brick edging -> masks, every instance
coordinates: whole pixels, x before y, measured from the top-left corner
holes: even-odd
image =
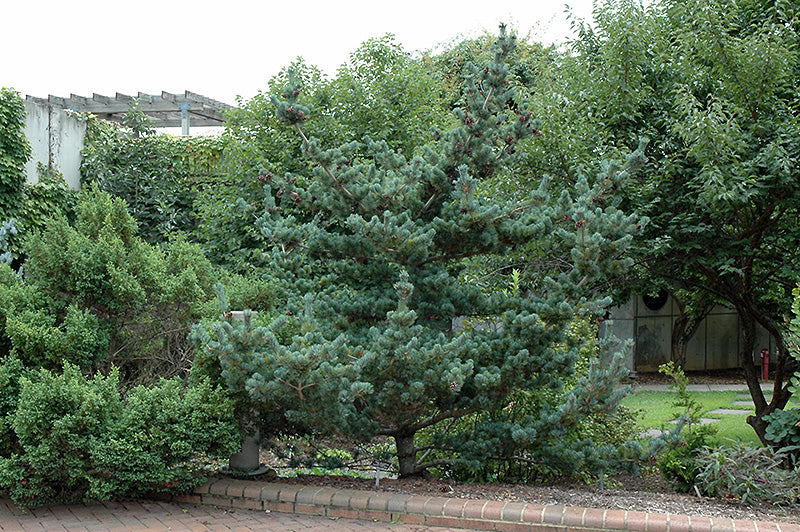
[[[528,503],[478,500],[377,492],[219,478],[198,487],[190,494],[175,496],[174,501],[255,510],[388,522],[514,532],[564,532],[577,531],[596,532],[619,531],[642,532],[800,532],[800,526],[786,523],[710,518],[705,517],[618,510],[609,510]]]

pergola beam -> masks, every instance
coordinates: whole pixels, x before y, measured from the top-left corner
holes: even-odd
[[[153,119],[153,126],[157,128],[182,126],[184,136],[188,134],[189,125],[206,127],[223,125],[225,119],[223,111],[232,108],[232,106],[189,91],[182,94],[169,93],[165,91],[158,95],[152,95],[140,92],[135,96],[118,93],[113,97],[106,96],[95,93],[90,98],[74,94],[67,98],[50,95],[46,100],[29,96],[28,98],[37,102],[69,109],[79,112],[91,113],[110,121],[121,122],[126,114],[135,104],[137,109]]]

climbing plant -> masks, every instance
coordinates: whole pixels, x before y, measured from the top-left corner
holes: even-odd
[[[31,154],[31,149],[24,135],[25,108],[21,95],[11,88],[0,88],[0,220],[6,220],[14,216],[20,197],[21,190],[25,180],[25,173],[24,166]]]
[[[169,234],[192,231],[198,221],[193,206],[196,191],[215,175],[223,150],[223,140],[217,137],[194,137],[188,138],[157,134],[134,108],[129,114],[123,127],[90,116],[87,126],[86,144],[82,154],[81,175],[83,184],[97,183],[99,188],[126,200],[130,213],[138,222],[140,236],[151,243],[161,241]]]

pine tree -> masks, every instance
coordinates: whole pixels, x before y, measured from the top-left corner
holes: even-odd
[[[386,142],[369,138],[334,149],[323,149],[321,140],[306,137],[304,126],[312,111],[301,102],[301,87],[293,82],[273,100],[279,120],[295,128],[314,171],[304,175],[269,176],[264,217],[259,222],[268,243],[274,274],[284,282],[289,298],[286,311],[314,330],[303,336],[325,353],[314,357],[302,342],[260,349],[245,362],[228,365],[226,369],[262,413],[291,410],[293,419],[312,423],[315,429],[335,429],[365,438],[390,435],[396,443],[400,476],[410,476],[451,460],[414,440],[422,429],[442,432],[433,445],[469,450],[471,458],[494,456],[498,451],[469,443],[478,430],[446,438],[447,427],[466,415],[501,409],[516,389],[559,390],[575,371],[576,349],[565,349],[565,328],[574,314],[598,312],[605,301],[592,292],[598,280],[627,266],[623,253],[644,221],[622,213],[607,192],[629,177],[640,157],[640,151],[622,167],[609,163],[591,185],[581,178],[573,191],[550,199],[545,182],[523,202],[504,202],[480,194],[481,182],[503,170],[519,143],[538,134],[532,115],[514,101],[504,62],[516,42],[502,26],[491,63],[481,70],[473,67],[465,85],[463,108],[455,110],[461,126],[440,135],[437,144],[419,147],[412,158],[391,149]],[[502,432],[513,435],[513,443],[528,448],[563,433],[586,413],[613,409],[620,396],[612,386],[623,370],[618,356],[597,361],[594,381],[582,381],[565,395],[564,404],[540,404],[536,418],[505,424]],[[542,282],[542,293],[515,292],[486,294],[460,279],[463,259],[502,254],[532,240],[549,241],[567,266]],[[319,391],[316,400],[330,403],[303,419],[299,390]],[[491,326],[453,333],[452,320],[459,315],[488,320]],[[257,366],[269,366],[278,352],[286,365],[303,371],[263,372]],[[219,344],[229,341],[220,327]]]

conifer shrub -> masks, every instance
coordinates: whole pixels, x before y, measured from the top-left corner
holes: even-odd
[[[145,242],[138,236],[136,223],[127,210],[125,202],[95,189],[83,190],[77,205],[74,224],[62,216],[49,219],[42,232],[28,235],[25,241],[25,277],[16,275],[6,267],[0,273],[0,320],[3,343],[27,365],[53,369],[65,362],[76,364],[86,371],[109,370],[113,364],[119,367],[122,380],[128,385],[178,374],[187,374],[192,361],[192,349],[186,340],[191,324],[208,311],[208,303],[213,300],[217,273],[197,246],[178,237],[163,250]]]
[[[482,195],[482,183],[504,170],[519,144],[537,136],[535,122],[522,103],[514,101],[505,61],[515,42],[503,29],[493,49],[494,60],[483,68],[472,67],[464,91],[464,106],[455,112],[459,127],[438,134],[436,142],[399,153],[386,142],[366,137],[334,149],[324,149],[322,141],[305,134],[310,111],[294,78],[273,100],[277,121],[296,132],[308,162],[293,174],[271,175],[264,183],[263,214],[259,221],[272,274],[287,297],[280,313],[299,318],[300,333],[289,341],[280,341],[281,320],[265,328],[221,321],[208,330],[197,330],[197,337],[220,366],[219,375],[244,412],[249,410],[268,433],[284,424],[324,431],[333,429],[364,440],[385,436],[393,440],[400,477],[423,474],[429,467],[446,468],[459,461],[475,464],[497,457],[545,460],[563,455],[564,461],[604,470],[634,461],[641,448],[629,443],[612,449],[565,437],[588,415],[615,411],[623,392],[615,386],[625,372],[620,352],[610,351],[592,358],[584,375],[576,375],[579,347],[566,342],[567,330],[575,316],[594,316],[609,302],[598,294],[601,281],[629,267],[623,253],[646,220],[624,213],[610,192],[631,176],[642,160],[639,150],[622,165],[607,162],[597,176],[581,176],[571,190],[550,196],[546,180],[524,200],[508,200]],[[535,240],[555,254],[562,268],[544,274],[537,292],[485,292],[462,280],[463,260],[500,255]],[[481,414],[502,411],[517,393],[532,393],[530,416],[499,420]],[[495,326],[454,334],[451,322],[457,317],[491,318]],[[473,428],[454,433],[461,420],[473,416]],[[430,439],[422,442],[420,431],[429,431]]]
[[[57,501],[98,500],[188,490],[204,481],[209,456],[229,456],[239,442],[239,435],[228,400],[205,380],[187,388],[180,379],[163,380],[153,386],[133,388],[126,398],[119,393],[119,373],[115,370],[107,376],[98,373],[92,378],[85,377],[77,366],[66,363],[61,374],[42,369],[20,378],[18,403],[6,417],[15,442],[0,457],[0,490],[5,490],[18,505],[35,506]],[[0,368],[0,380],[5,375]]]

